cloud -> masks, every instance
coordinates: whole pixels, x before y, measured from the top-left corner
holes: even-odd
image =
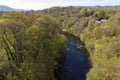
[[[88,6],[103,5],[101,6],[106,5],[120,5],[120,1],[118,0],[0,0],[0,5],[6,5],[14,8],[27,9],[35,9],[35,10],[47,8],[55,6],[71,6],[69,5],[78,6]]]

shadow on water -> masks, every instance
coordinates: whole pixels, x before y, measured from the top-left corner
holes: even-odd
[[[85,45],[79,40],[81,39],[74,37],[76,36],[66,34],[65,35],[67,39],[66,38],[66,43],[67,47],[64,53],[61,57],[60,61],[58,63],[57,67],[55,71],[55,75],[57,80],[86,80],[86,75],[92,66],[91,63],[90,56],[86,48],[85,49]]]

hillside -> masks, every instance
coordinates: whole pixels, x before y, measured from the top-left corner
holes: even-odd
[[[13,11],[14,9],[7,6],[1,5],[0,6],[0,10],[3,11]]]
[[[98,7],[78,7],[80,6],[75,7],[69,6],[71,7],[55,7],[43,10],[38,11],[14,12],[6,12],[0,11],[0,80],[56,80],[54,75],[55,71],[54,70],[58,69],[58,71],[62,71],[58,68],[62,67],[65,71],[64,70],[65,74],[61,73],[60,74],[67,76],[67,79],[68,80],[73,80],[73,76],[77,76],[78,78],[76,80],[81,80],[79,79],[80,75],[78,72],[80,69],[80,73],[86,68],[85,63],[87,65],[88,60],[90,60],[90,68],[92,62],[92,68],[89,73],[88,70],[81,74],[81,78],[82,80],[88,79],[86,80],[119,80],[120,78],[120,15],[120,7],[118,6],[113,6],[115,7],[110,6],[102,7],[96,6]],[[71,67],[73,69],[66,69],[66,67],[59,65],[60,60],[59,60],[61,56],[63,56],[61,53],[65,52],[65,49],[68,55],[67,57],[65,56],[68,63],[64,62],[62,63],[67,66],[67,68]],[[74,36],[77,40],[80,39],[82,40],[80,42],[75,40],[71,37],[70,39],[69,35],[67,41],[66,38],[63,34],[62,31],[63,30],[68,34]],[[69,76],[68,77],[68,73],[71,73],[72,76]],[[78,73],[77,75],[72,73],[72,70],[74,73]],[[85,59],[86,56],[89,56],[89,57]],[[84,44],[84,50],[83,48],[82,44],[83,46]],[[87,55],[84,54],[85,51]],[[83,55],[80,57],[78,56]],[[61,61],[64,61],[64,57],[63,60]],[[65,42],[66,40],[67,44]],[[83,75],[84,79],[82,77]]]
[[[64,29],[68,30],[66,31],[73,34],[81,38],[81,41],[83,41],[88,49],[92,59],[93,65],[93,67],[87,76],[87,80],[119,80],[120,78],[120,39],[120,7],[118,6],[111,7],[107,6],[105,7],[56,7],[48,9],[42,11],[38,11],[41,13],[41,12],[52,16],[54,17],[63,25],[63,29]]]
[[[12,8],[8,6],[2,5],[0,5],[0,11],[28,11],[23,9],[18,9]]]

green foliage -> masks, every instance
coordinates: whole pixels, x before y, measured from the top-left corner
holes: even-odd
[[[120,75],[119,77],[120,72],[119,74],[120,70],[119,72],[120,64],[119,60],[120,54],[119,56],[120,51],[118,50],[120,50],[119,41],[120,29],[119,29],[120,27],[118,13],[117,13],[109,19],[107,23],[97,25],[94,23],[86,28],[85,33],[84,32],[81,36],[81,39],[85,42],[88,49],[91,55],[93,63],[93,70],[92,68],[90,72],[89,72],[87,76],[87,80],[119,80]],[[110,21],[114,21],[114,23],[112,22]]]
[[[90,53],[93,63],[93,67],[87,76],[87,80],[119,80],[120,78],[120,69],[119,71],[120,65],[120,58],[119,60],[120,54],[120,42],[119,44],[120,36],[120,8],[112,7],[93,7],[95,8],[87,7],[89,8],[81,7],[83,8],[77,7],[65,7],[59,8],[61,7],[56,7],[46,10],[41,11],[45,13],[46,13],[58,19],[63,25],[64,29],[73,34],[73,35],[80,36],[81,40],[86,44],[86,46]],[[101,22],[101,20],[106,20],[105,22]],[[72,22],[73,24],[70,23]],[[98,20],[98,24],[97,22]]]
[[[62,24],[63,28],[74,35],[79,36],[81,39],[86,45],[86,46],[90,53],[93,63],[93,67],[87,75],[87,80],[119,80],[120,78],[120,58],[119,60],[120,54],[120,15],[119,17],[120,13],[119,6],[118,8],[114,7],[87,8],[76,7],[53,7],[55,8],[47,9],[42,11],[34,12],[8,12],[0,13],[1,18],[0,19],[0,60],[1,58],[0,65],[0,70],[4,71],[7,75],[6,76],[7,80],[55,80],[53,73],[54,63],[56,63],[57,58],[59,58],[59,53],[60,53],[64,50],[65,46],[64,40],[64,36],[60,33],[61,29],[60,25],[57,23],[59,22]],[[105,19],[107,21],[105,22],[96,23],[96,21],[100,21]],[[54,16],[57,20],[57,21],[53,18],[49,16],[48,15]],[[2,64],[5,63],[7,67],[6,67]],[[12,67],[10,67],[11,63]]]
[[[96,17],[97,20],[106,19],[108,19],[108,17],[105,12],[104,10],[98,10],[94,12],[93,16]]]
[[[68,21],[66,26],[69,28],[71,28],[73,25],[74,24],[70,21]]]
[[[0,43],[3,43],[1,44],[0,45],[0,57],[4,57],[3,59],[1,58],[2,61],[4,61],[4,63],[10,63],[6,65],[5,66],[12,66],[10,67],[3,68],[4,66],[4,65],[0,65],[0,71],[3,71],[4,74],[6,71],[6,75],[4,76],[8,79],[6,80],[55,80],[54,73],[54,63],[56,63],[58,58],[59,58],[60,54],[64,49],[65,47],[63,35],[60,33],[61,29],[60,25],[55,20],[55,19],[49,16],[42,14],[33,14],[29,13],[28,16],[21,12],[10,12],[3,15],[4,20],[5,19],[8,19],[7,22],[0,23]],[[8,71],[5,70],[7,69],[11,69],[12,70]],[[0,64],[2,64],[1,61]]]
[[[41,12],[49,15],[50,15],[54,17],[61,23],[62,23],[63,26],[66,30],[67,28],[67,31],[74,34],[79,36],[80,34],[87,25],[88,24],[89,16],[92,16],[93,12],[92,14],[93,11],[91,9],[89,10],[86,8],[82,8],[68,7],[61,7],[63,8],[57,7],[56,7],[46,10],[44,10]]]

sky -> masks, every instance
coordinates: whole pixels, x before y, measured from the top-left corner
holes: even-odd
[[[0,0],[0,5],[5,5],[13,8],[22,9],[28,9],[39,10],[52,7],[57,6],[97,6],[95,5],[105,6],[112,5],[110,6],[120,5],[120,0]]]

